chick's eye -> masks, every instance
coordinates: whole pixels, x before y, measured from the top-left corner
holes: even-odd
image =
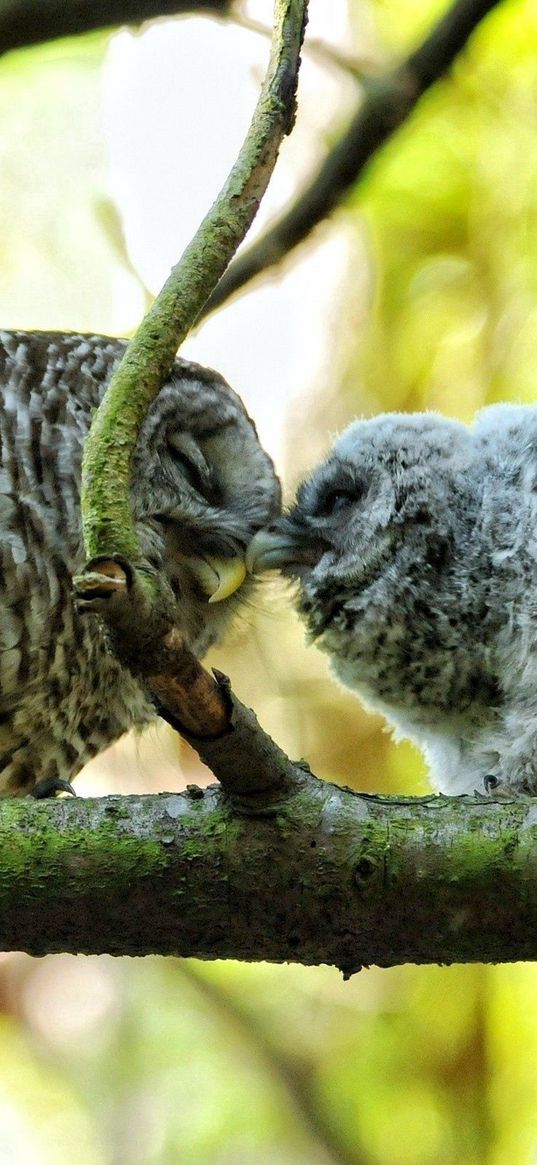
[[[318,516],[327,517],[341,512],[349,508],[358,501],[363,492],[358,489],[339,487],[328,490],[320,499],[317,509]]]

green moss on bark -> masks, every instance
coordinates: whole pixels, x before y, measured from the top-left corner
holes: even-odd
[[[89,559],[103,555],[121,554],[137,567],[141,557],[130,505],[130,484],[133,453],[144,416],[169,372],[178,348],[192,327],[252,223],[273,170],[283,137],[289,132],[294,120],[296,87],[308,0],[276,0],[273,38],[269,66],[247,136],[226,183],[136,333],[114,375],[93,423],[85,446],[82,473],[82,508],[85,549]],[[152,580],[142,579],[143,585],[152,589]]]

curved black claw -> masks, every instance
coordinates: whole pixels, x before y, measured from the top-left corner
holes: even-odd
[[[68,781],[57,777],[46,778],[37,783],[32,791],[31,795],[36,799],[44,799],[55,796],[56,793],[63,792],[68,793],[73,796],[77,796],[74,788]]]
[[[484,777],[483,782],[486,794],[489,795],[494,791],[499,788],[502,783],[498,777],[489,774]]]

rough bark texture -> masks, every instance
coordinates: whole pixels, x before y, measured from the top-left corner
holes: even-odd
[[[537,958],[537,804],[529,800],[497,805],[483,798],[446,798],[404,799],[365,797],[316,779],[296,765],[294,789],[261,815],[241,815],[220,787],[157,796],[60,800],[48,804],[6,800],[0,807],[0,950],[22,949],[36,955],[62,950],[137,955],[152,953],[337,965],[347,976],[369,962],[387,966],[405,962],[506,961]]]
[[[283,137],[291,131],[294,120],[300,55],[307,16],[307,0],[274,0],[274,24],[268,68],[247,135],[224,186],[127,347],[95,414],[84,446],[81,501],[84,542],[89,561],[74,582],[78,603],[102,615],[118,658],[146,680],[154,698],[173,724],[209,738],[229,730],[229,710],[218,685],[187,652],[174,622],[174,598],[168,582],[143,560],[131,508],[130,484],[133,453],[143,419],[169,371],[179,347],[252,222],[269,181]],[[197,690],[192,699],[193,679]]]
[[[85,548],[89,558],[122,555],[138,567],[140,555],[130,504],[130,484],[132,456],[143,419],[170,370],[177,351],[251,225],[272,174],[282,140],[291,131],[295,113],[295,98],[308,0],[274,0],[274,26],[269,65],[247,135],[226,182],[136,332],[117,367],[98,410],[85,443],[82,470],[82,510]],[[146,576],[145,581],[152,590],[152,580]]]

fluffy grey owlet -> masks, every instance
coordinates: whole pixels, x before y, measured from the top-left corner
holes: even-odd
[[[286,515],[254,538],[248,557],[252,571],[278,568],[299,582],[298,606],[310,636],[330,657],[333,670],[340,681],[385,715],[398,734],[413,740],[425,751],[437,788],[451,795],[489,790],[501,783],[508,793],[537,793],[537,407],[496,405],[480,412],[473,429],[435,414],[387,415],[352,424],[340,437],[325,460],[299,489],[295,504]]]
[[[82,446],[91,418],[127,342],[106,337],[48,333],[0,332],[0,606],[0,795],[53,792],[60,781],[69,781],[85,762],[134,725],[141,726],[156,715],[141,686],[109,653],[97,618],[76,613],[72,596],[72,577],[84,564],[79,501]],[[236,592],[245,575],[244,552],[253,534],[279,512],[279,486],[270,460],[260,447],[254,427],[237,396],[218,374],[179,359],[146,419],[135,457],[132,498],[142,549],[148,559],[165,572],[177,598],[177,623],[193,652],[200,657],[221,635],[251,581]]]

